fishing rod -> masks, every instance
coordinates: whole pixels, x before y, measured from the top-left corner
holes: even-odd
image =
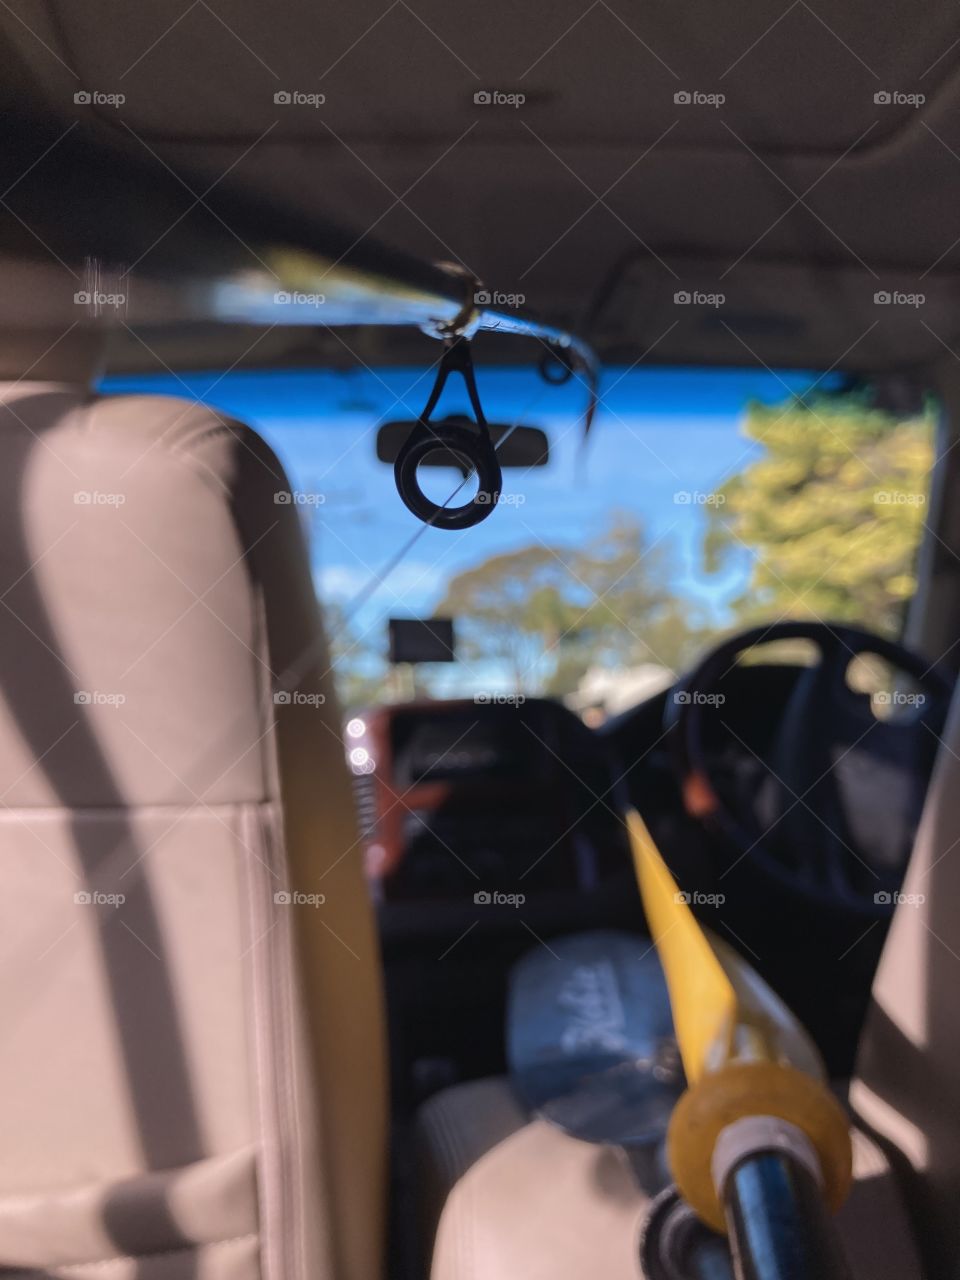
[[[847,1117],[828,1087],[819,1054],[795,1018],[734,950],[701,928],[638,813],[628,813],[630,844],[646,915],[663,968],[688,1087],[674,1107],[667,1132],[667,1158],[677,1190],[671,1204],[658,1206],[659,1218],[649,1225],[644,1240],[646,1273],[669,1280],[721,1280],[724,1264],[715,1239],[727,1235],[735,1280],[853,1280],[832,1216],[844,1201],[852,1183],[852,1152]],[[717,1235],[692,1232],[693,1223],[704,1225]]]

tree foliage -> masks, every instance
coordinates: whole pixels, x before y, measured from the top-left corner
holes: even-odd
[[[345,606],[337,601],[329,601],[325,607],[325,629],[328,640],[331,668],[336,674],[337,692],[342,708],[349,711],[357,707],[374,703],[384,698],[390,673],[386,660],[386,642],[381,628],[365,629],[349,618]]]
[[[753,557],[749,588],[734,604],[743,621],[791,616],[856,621],[881,632],[898,632],[905,603],[915,590],[915,560],[923,526],[934,439],[932,411],[904,421],[870,406],[863,396],[822,397],[809,402],[796,399],[780,407],[751,403],[743,420],[744,435],[763,446],[763,454],[719,488],[709,509],[704,561],[708,570],[717,572],[737,549],[747,549]]]
[[[436,612],[456,617],[459,650],[466,661],[498,661],[507,667],[518,690],[536,688],[557,695],[570,691],[588,667],[595,665],[626,666],[645,661],[675,665],[692,645],[691,629],[685,608],[672,592],[673,560],[667,547],[648,544],[642,525],[628,516],[615,512],[604,530],[584,546],[535,543],[491,557],[452,578]]]

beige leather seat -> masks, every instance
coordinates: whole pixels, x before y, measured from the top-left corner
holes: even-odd
[[[376,947],[360,866],[338,718],[296,506],[276,499],[290,487],[275,457],[251,430],[190,402],[157,397],[89,398],[82,384],[23,381],[0,386],[0,1038],[0,1267],[16,1275],[98,1280],[374,1280],[380,1274],[385,1176],[385,1090]]]

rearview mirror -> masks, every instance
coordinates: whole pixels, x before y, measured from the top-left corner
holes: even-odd
[[[491,423],[488,428],[501,468],[528,468],[548,465],[549,457],[549,444],[545,432],[535,427]],[[404,442],[417,424],[412,420],[387,422],[378,430],[376,448],[378,461],[394,464]],[[463,459],[445,449],[439,447],[421,459],[420,466],[437,467],[452,467],[466,475]],[[451,415],[437,423],[464,425],[476,430],[475,424],[465,415]]]

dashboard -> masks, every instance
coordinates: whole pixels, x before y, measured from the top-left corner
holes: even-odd
[[[378,902],[455,900],[479,894],[508,896],[545,890],[577,892],[592,890],[629,867],[614,796],[614,774],[603,743],[571,712],[556,701],[521,699],[430,701],[381,707],[352,719],[347,726],[348,758],[354,773],[368,878]]]

